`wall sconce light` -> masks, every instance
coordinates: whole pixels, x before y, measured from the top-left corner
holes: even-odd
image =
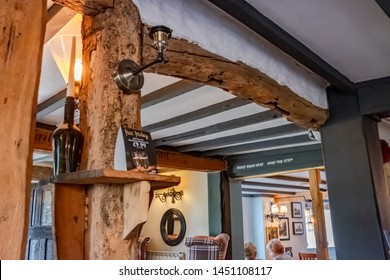
[[[317,141],[321,141],[321,135],[319,131],[315,131],[311,129],[308,132],[308,136],[310,140]]]
[[[281,218],[284,218],[285,216],[288,212],[287,206],[285,205],[281,205],[279,209],[279,206],[275,203],[271,202],[270,213],[266,215],[267,222],[268,221],[272,223],[272,222],[277,221]]]
[[[167,198],[168,197],[172,197],[172,203],[175,203],[175,200],[181,200],[181,199],[183,195],[183,190],[177,191],[173,188],[169,188],[168,191],[168,192],[159,193],[155,193],[155,197],[160,199],[159,200],[163,203],[165,203]]]
[[[157,58],[151,62],[143,66],[139,66],[138,64],[131,60],[122,60],[119,64],[117,69],[114,74],[114,80],[119,88],[128,94],[138,92],[142,87],[144,83],[144,77],[142,71],[151,66],[157,63],[166,63],[167,61],[164,57],[164,52],[168,46],[167,42],[170,38],[172,33],[171,29],[165,26],[160,25],[151,28],[149,34],[150,37],[153,41],[153,46],[157,51]]]

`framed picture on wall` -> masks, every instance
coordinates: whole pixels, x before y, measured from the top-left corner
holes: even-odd
[[[293,232],[294,235],[303,235],[304,231],[303,226],[303,222],[292,222]]]
[[[292,247],[285,247],[285,253],[289,255],[291,257],[293,257],[293,254]]]
[[[282,240],[290,240],[289,222],[289,218],[279,218],[278,226],[279,230],[279,239]]]
[[[266,227],[266,232],[267,244],[271,239],[278,238],[279,238],[279,231],[278,227]]]
[[[293,218],[302,218],[302,206],[300,202],[291,202],[291,214]]]

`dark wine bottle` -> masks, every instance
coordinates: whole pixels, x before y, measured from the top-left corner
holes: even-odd
[[[63,173],[78,171],[81,160],[83,144],[84,139],[80,129],[74,124],[75,99],[71,96],[67,96],[65,101],[64,120],[62,124],[54,131],[52,139],[53,153],[54,176]]]

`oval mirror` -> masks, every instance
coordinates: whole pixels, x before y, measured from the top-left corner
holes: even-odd
[[[183,240],[186,230],[186,224],[184,216],[179,210],[172,208],[169,209],[163,214],[160,225],[160,231],[162,238],[167,245],[174,246],[178,244]]]

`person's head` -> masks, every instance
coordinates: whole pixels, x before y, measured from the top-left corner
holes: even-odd
[[[267,248],[271,257],[275,257],[281,254],[284,254],[284,246],[280,240],[276,238],[270,240],[267,245]]]
[[[244,244],[245,258],[247,260],[252,260],[256,259],[257,254],[257,250],[255,244],[252,242],[247,242]]]

